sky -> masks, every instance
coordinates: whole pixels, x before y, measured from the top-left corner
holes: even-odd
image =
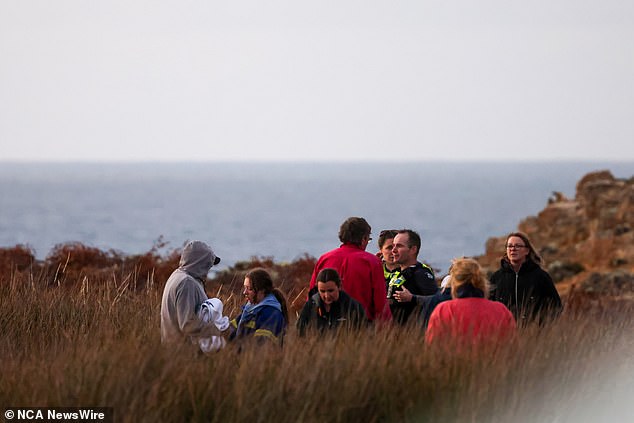
[[[170,1],[0,0],[0,160],[34,161],[347,160],[634,160],[634,3],[630,0],[572,0],[316,1]]]

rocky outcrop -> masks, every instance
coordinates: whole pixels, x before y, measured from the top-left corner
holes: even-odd
[[[608,171],[598,171],[586,175],[577,183],[575,199],[569,199],[560,193],[553,193],[546,207],[536,216],[530,216],[519,223],[518,229],[529,236],[545,261],[545,266],[557,284],[560,291],[564,295],[574,286],[575,290],[590,293],[630,296],[634,291],[634,177],[627,179],[617,179]],[[505,235],[490,239],[486,242],[486,253],[477,259],[489,273],[499,267],[499,260],[504,252]]]

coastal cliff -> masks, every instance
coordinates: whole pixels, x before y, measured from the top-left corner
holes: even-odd
[[[575,292],[590,295],[605,295],[634,300],[634,176],[627,179],[617,179],[608,171],[597,171],[586,175],[577,183],[575,198],[570,199],[558,192],[553,193],[544,209],[535,216],[530,216],[519,222],[518,229],[529,236],[545,262],[545,267],[554,279],[560,294],[565,295]],[[485,253],[477,258],[488,273],[497,270],[507,235],[487,239]]]

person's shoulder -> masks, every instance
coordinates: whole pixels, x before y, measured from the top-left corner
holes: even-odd
[[[490,308],[504,313],[504,314],[508,313],[510,314],[511,313],[507,306],[502,303],[502,302],[486,299],[486,306]]]
[[[342,290],[340,292],[340,300],[342,305],[351,307],[355,307],[359,306],[362,307],[360,302],[359,302],[352,297],[346,292]]]
[[[448,310],[452,308],[458,304],[457,300],[451,299],[444,301],[438,303],[434,309],[434,311],[438,310],[440,314],[440,312]]]
[[[432,267],[426,264],[421,262],[417,262],[416,270],[419,272],[424,272],[432,276],[432,278],[435,277],[434,274]]]
[[[526,274],[530,274],[536,276],[542,279],[550,280],[551,278],[550,274],[538,263],[532,260],[528,260],[525,264],[522,269],[519,270],[521,274],[523,269]]]
[[[503,304],[499,302],[495,301],[491,301],[490,307],[495,307],[495,312],[506,317],[509,320],[513,320],[514,322],[514,318],[512,312]]]
[[[535,263],[537,269],[535,271],[545,277],[549,279],[551,278],[551,277],[547,270],[543,268],[543,267],[536,263],[536,265]]]
[[[492,273],[489,279],[492,280],[496,278],[500,278],[505,274],[512,272],[512,269],[507,265],[501,264],[499,268]]]
[[[283,315],[282,311],[275,307],[271,305],[265,305],[261,307],[259,307],[257,315],[258,319],[267,320],[276,318]]]
[[[436,319],[441,317],[446,318],[451,315],[456,304],[456,300],[448,300],[439,303],[434,307],[429,317],[435,316]]]
[[[316,295],[318,296],[319,294],[314,294],[307,299],[302,308],[302,312],[304,310],[308,310],[313,307],[316,305],[314,297]]]
[[[337,247],[324,253],[319,257],[318,262],[321,262],[329,258],[334,255],[337,255],[341,253],[341,247]]]
[[[352,260],[360,262],[365,262],[371,264],[371,265],[380,267],[382,270],[382,263],[380,259],[376,255],[366,251],[360,248],[353,248],[349,247],[340,253],[345,256],[347,260]]]
[[[375,265],[378,265],[382,270],[383,266],[381,260],[374,254],[370,253],[366,251],[362,251],[363,253],[364,258],[370,262]]]
[[[194,277],[185,272],[181,272],[175,276],[172,283],[173,288],[178,292],[194,292],[205,291],[201,283],[197,281]]]

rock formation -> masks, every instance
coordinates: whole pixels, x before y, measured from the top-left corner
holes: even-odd
[[[586,175],[577,183],[575,199],[569,199],[559,192],[553,193],[546,207],[536,216],[526,217],[517,228],[529,236],[545,261],[545,266],[555,281],[561,294],[566,295],[572,288],[587,293],[615,295],[624,298],[634,298],[634,176],[627,179],[617,179],[608,171],[598,171]],[[500,258],[504,251],[505,235],[490,239],[486,242],[486,253],[477,259],[489,273],[498,268]]]

